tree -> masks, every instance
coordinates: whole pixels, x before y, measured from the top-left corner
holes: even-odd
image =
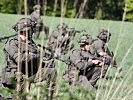
[[[127,2],[127,7],[125,20],[129,21],[133,21],[133,0],[127,0],[126,4]]]
[[[41,14],[49,16],[55,16],[60,17],[62,14],[61,10],[62,4],[60,3],[64,2],[64,7],[63,13],[64,11],[64,17],[72,18],[77,17],[84,18],[88,18],[95,19],[93,18],[100,19],[118,20],[122,20],[123,13],[124,9],[123,9],[125,4],[124,0],[28,0],[27,5],[28,3],[28,14],[29,14],[33,11],[33,7],[34,5],[39,3],[41,5],[42,9],[42,10]],[[24,14],[24,0],[0,0],[0,12],[3,13],[20,14]],[[132,18],[133,0],[128,0],[128,7],[126,19],[127,20],[131,21]]]

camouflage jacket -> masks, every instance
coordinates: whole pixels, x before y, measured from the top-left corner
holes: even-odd
[[[40,55],[39,50],[36,45],[32,40],[30,41],[28,41],[28,47],[27,45],[28,49],[26,54],[26,42],[27,41],[23,41],[20,37],[20,41],[19,43],[18,36],[14,36],[16,37],[9,38],[5,44],[4,53],[5,54],[5,58],[6,68],[8,68],[12,69],[14,66],[14,68],[16,67],[17,69],[18,64],[19,64],[22,70],[23,74],[25,74],[25,64],[27,59],[28,63],[28,68],[29,72],[32,70],[31,68],[33,68],[34,71],[37,71],[39,62]],[[27,53],[29,54],[27,55],[26,55]],[[31,73],[29,73],[30,74],[31,76]]]
[[[74,41],[70,40],[70,35],[69,37],[66,29],[66,31],[54,30],[51,35],[48,43],[49,48],[53,50],[58,49],[62,50],[60,51],[66,53],[67,51],[72,49],[73,47],[73,42]]]
[[[98,39],[94,40],[94,42],[92,44],[92,48],[94,49],[91,49],[91,53],[93,54],[96,53],[105,52],[109,55],[111,55],[111,53],[109,49],[106,44],[104,44],[102,40]]]
[[[81,70],[85,70],[85,69],[93,67],[93,64],[90,60],[90,55],[88,51],[85,51],[79,48],[80,49],[76,49],[72,51],[72,53],[69,58],[73,66],[74,65],[77,69]]]
[[[101,40],[99,39],[98,39],[94,40],[94,42],[92,44],[92,46],[90,50],[91,54],[92,54],[96,57],[103,62],[104,62],[105,65],[110,65],[112,62],[112,55],[109,49],[105,43]],[[99,53],[101,52],[105,52],[108,54],[104,56],[101,56]]]
[[[42,19],[41,18],[40,14],[35,11],[31,14],[31,19],[37,23],[37,25],[42,25],[43,23]]]

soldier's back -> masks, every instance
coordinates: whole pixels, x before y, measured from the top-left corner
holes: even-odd
[[[36,11],[34,11],[33,13],[32,11],[31,18],[33,21],[38,21],[36,20],[40,18],[40,14],[36,13]]]

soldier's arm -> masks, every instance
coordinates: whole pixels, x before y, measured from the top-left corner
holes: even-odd
[[[75,49],[72,53],[72,56],[71,54],[70,59],[72,62],[78,69],[83,70],[90,66],[94,65],[93,64],[91,61],[87,62],[84,60],[82,58],[80,54],[80,51],[76,50]]]
[[[9,40],[9,45],[6,45],[5,49],[6,51],[9,55],[16,63],[20,62],[21,63],[26,61],[26,57],[28,61],[30,61],[34,59],[39,58],[39,54],[30,53],[28,52],[27,58],[26,55],[26,51],[24,50],[20,50],[20,54],[19,55],[18,48],[18,41],[16,40],[11,40],[10,42]],[[20,60],[19,58],[20,56]],[[21,48],[20,47],[20,49],[21,49]]]
[[[92,46],[93,46],[94,49],[96,49],[96,51],[100,56],[104,56],[108,54],[107,53],[103,51],[103,45],[102,41],[95,41]]]
[[[112,66],[118,68],[116,67],[120,67],[117,65],[116,58],[115,60],[113,52],[109,52],[111,51],[107,48],[107,52],[109,57],[111,61],[111,64]]]
[[[35,21],[37,20],[35,16],[35,12],[33,12],[30,17],[31,17],[32,20]]]

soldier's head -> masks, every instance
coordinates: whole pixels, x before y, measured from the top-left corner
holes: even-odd
[[[69,26],[64,23],[62,23],[58,25],[57,28],[59,30],[66,30],[68,27]]]
[[[40,12],[41,6],[40,5],[36,5],[33,7],[34,11]]]
[[[88,51],[89,50],[93,40],[91,36],[91,35],[86,34],[82,34],[84,35],[80,37],[79,42],[78,42],[81,48],[83,48]]]
[[[28,33],[28,37],[31,37],[34,32],[35,26],[36,28],[36,22],[33,21],[29,18],[21,18],[16,24],[11,27],[14,29],[17,33],[18,31],[18,34],[22,35],[26,35],[26,31]]]
[[[108,42],[110,39],[111,34],[108,30],[104,30],[104,28],[99,34],[97,37],[105,42]]]

